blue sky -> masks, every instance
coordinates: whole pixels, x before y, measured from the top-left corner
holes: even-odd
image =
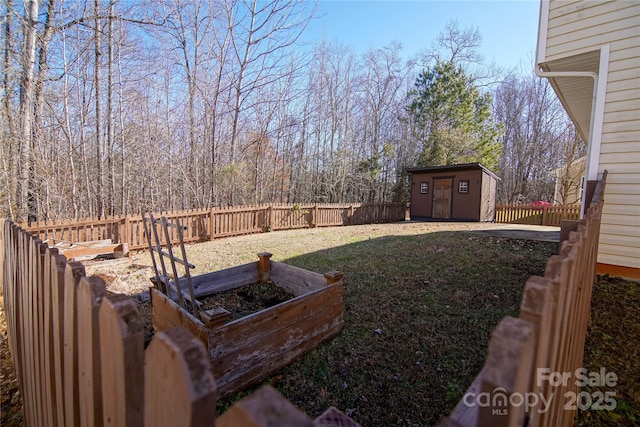
[[[536,45],[539,5],[539,0],[447,1],[425,0],[400,1],[377,0],[319,0],[317,18],[311,22],[303,38],[308,41],[321,39],[324,35],[330,41],[336,40],[353,47],[357,53],[365,52],[369,47],[379,48],[394,40],[402,43],[404,56],[409,58],[423,48],[428,48],[449,20],[457,20],[461,28],[469,26],[477,27],[483,38],[480,51],[489,63],[494,60],[498,65],[508,68],[516,67],[521,64],[531,68]]]

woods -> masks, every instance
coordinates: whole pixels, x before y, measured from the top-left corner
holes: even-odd
[[[2,16],[2,102],[0,108],[0,215],[17,220],[40,220],[138,213],[143,210],[210,209],[214,207],[261,203],[403,202],[408,199],[407,167],[440,163],[484,162],[500,176],[499,202],[553,200],[553,170],[582,155],[584,149],[546,81],[536,78],[531,71],[505,70],[498,72],[484,63],[478,52],[481,34],[450,21],[430,47],[409,57],[398,41],[357,54],[350,46],[324,39],[309,45],[300,40],[310,20],[318,18],[312,3],[295,0],[141,1],[101,0],[70,2],[4,0]],[[417,108],[417,99],[431,106],[433,120]],[[455,76],[457,85],[437,85],[443,76]]]

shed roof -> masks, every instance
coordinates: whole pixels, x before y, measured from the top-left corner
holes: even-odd
[[[447,165],[437,166],[422,167],[410,168],[406,171],[410,173],[431,172],[451,172],[471,170],[482,170],[486,172],[491,176],[497,180],[502,180],[496,174],[480,163],[468,163],[464,164]]]

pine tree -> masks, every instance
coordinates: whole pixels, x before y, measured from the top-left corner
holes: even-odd
[[[491,98],[489,94],[481,94],[471,78],[465,73],[464,69],[451,62],[438,61],[435,65],[423,71],[417,78],[414,90],[409,93],[410,100],[408,111],[415,125],[415,136],[423,146],[418,161],[421,166],[425,166],[479,162],[490,168],[496,168],[502,147],[499,141],[500,127],[494,122],[491,112]]]

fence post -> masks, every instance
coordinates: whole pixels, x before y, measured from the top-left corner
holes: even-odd
[[[210,241],[214,240],[214,209],[212,208],[209,212],[209,239]]]
[[[126,244],[130,247],[131,247],[129,225],[129,217],[125,215],[124,219],[123,228],[123,236],[121,236],[121,243]]]
[[[77,297],[78,287],[80,280],[85,274],[84,267],[79,263],[66,263],[64,290],[64,299],[63,303],[64,309],[64,336],[63,345],[64,353],[63,357],[64,369],[64,380],[65,420],[68,425],[80,425],[80,419],[78,383],[78,338],[77,327],[78,323],[77,312]]]
[[[343,278],[345,274],[339,271],[329,271],[331,272],[324,273],[324,276],[327,281],[327,286],[340,282]]]
[[[80,419],[83,426],[102,426],[103,418],[102,393],[102,383],[100,341],[99,319],[98,315],[102,297],[106,292],[104,281],[97,276],[84,277],[80,281],[78,286],[77,301],[78,364],[79,398]]]
[[[313,208],[313,216],[312,220],[310,224],[311,227],[316,226],[316,228],[319,224],[318,223],[318,207],[316,203]]]
[[[51,293],[52,315],[53,344],[53,370],[55,385],[57,425],[62,426],[67,425],[65,419],[64,380],[64,318],[65,314],[64,305],[65,279],[65,271],[67,264],[66,256],[59,255],[57,250],[51,249],[50,254],[52,259],[51,264]]]
[[[483,373],[481,384],[481,391],[490,397],[491,405],[479,407],[478,425],[505,426],[524,425],[525,410],[524,405],[515,406],[510,398],[514,393],[524,397],[529,384],[533,357],[534,334],[530,323],[526,321],[507,316],[498,325],[491,335],[487,360]]]
[[[307,415],[302,412],[277,391],[270,386],[267,386],[260,389],[236,403],[222,415],[216,424],[219,427],[233,427],[237,426],[256,427],[279,426],[313,427],[315,424]],[[345,425],[335,423],[330,425]]]
[[[259,281],[266,282],[270,280],[271,268],[270,259],[272,256],[272,254],[268,252],[262,252],[257,254],[259,258],[258,265]]]
[[[103,414],[104,424],[127,427],[141,426],[143,419],[144,347],[143,327],[134,300],[127,296],[120,294],[104,297],[99,310],[101,367],[102,377]]]
[[[580,221],[570,220],[561,220],[560,240],[559,238],[560,246],[561,249],[563,241],[569,240],[570,234],[573,230],[573,232],[577,231]]]
[[[150,427],[177,426],[194,427],[215,425],[217,393],[209,362],[209,355],[200,341],[182,328],[173,328],[157,333],[145,353],[144,397],[144,425]]]
[[[266,227],[265,227],[267,231],[274,231],[274,216],[273,205],[269,204],[267,212],[267,219],[266,217],[267,222]]]

